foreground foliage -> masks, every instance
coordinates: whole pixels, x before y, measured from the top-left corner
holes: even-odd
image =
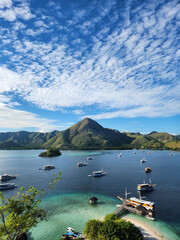
[[[36,226],[39,221],[46,219],[46,212],[38,206],[41,201],[41,197],[45,194],[43,190],[40,191],[35,188],[31,186],[26,192],[23,187],[15,196],[9,199],[5,199],[1,191],[0,194],[0,239],[5,240],[14,240],[19,234],[23,233],[27,234],[32,227]],[[60,180],[61,173],[59,173],[58,177],[55,176],[49,184],[48,191],[52,189],[56,183]]]
[[[94,220],[89,220],[86,224],[84,232],[87,238],[87,239],[96,240],[143,240],[143,237],[139,229],[135,227],[132,223],[124,221],[125,220],[120,219],[119,220],[115,214],[109,214],[105,217],[104,221]]]

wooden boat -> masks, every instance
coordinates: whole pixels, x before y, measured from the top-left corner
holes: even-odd
[[[13,179],[17,178],[16,177],[16,175],[4,174],[0,176],[0,181],[7,181]]]
[[[152,168],[150,167],[146,167],[145,170],[146,173],[148,173],[152,171]]]
[[[4,184],[0,184],[0,190],[6,190],[11,189],[16,187],[17,186],[13,183],[8,183]]]
[[[55,168],[55,166],[53,165],[46,165],[42,168],[45,170],[50,170]]]
[[[156,184],[152,184],[151,182],[151,178],[149,182],[150,183],[145,183],[145,180],[143,184],[138,184],[137,189],[137,190],[142,192],[143,191],[152,191],[154,187],[155,185],[156,187]]]
[[[83,164],[83,162],[79,162],[78,164],[77,162],[77,167],[81,167],[86,166],[89,164],[84,162]]]

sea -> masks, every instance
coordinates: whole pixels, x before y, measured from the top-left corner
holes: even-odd
[[[138,197],[137,185],[151,179],[153,184],[157,184],[153,191],[142,194],[142,197],[146,200],[155,202],[155,221],[151,221],[143,217],[124,212],[125,214],[141,221],[155,228],[160,235],[164,236],[164,239],[176,240],[180,239],[180,152],[174,152],[171,157],[169,151],[129,150],[77,151],[63,151],[61,156],[50,158],[42,158],[37,155],[44,150],[0,150],[0,174],[6,173],[13,174],[17,174],[17,178],[10,181],[16,184],[17,188],[9,190],[3,191],[5,198],[9,198],[15,195],[21,187],[28,189],[31,185],[39,189],[43,189],[47,192],[49,183],[55,174],[61,173],[62,179],[55,185],[53,189],[44,195],[40,206],[47,211],[47,221],[40,222],[36,227],[32,228],[29,234],[29,239],[34,240],[59,240],[62,234],[65,234],[67,227],[71,227],[82,233],[86,222],[91,219],[103,219],[106,214],[114,212],[117,209],[116,204],[121,204],[121,201],[116,196],[124,197],[126,187],[129,194],[128,197]],[[92,177],[93,171],[103,170],[108,173],[104,176],[97,178]],[[46,171],[42,170],[43,166],[48,164],[55,165],[55,169]],[[96,205],[89,204],[89,199],[94,196],[97,197],[99,203]],[[82,167],[77,167],[77,162],[87,162],[89,165]],[[152,172],[147,174],[144,169],[148,166],[152,167]],[[140,160],[145,158],[147,163],[141,163]],[[93,160],[87,160],[88,157],[93,157]],[[117,157],[119,153],[123,153],[121,157]]]

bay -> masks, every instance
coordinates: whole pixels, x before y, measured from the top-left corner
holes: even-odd
[[[40,223],[31,233],[31,238],[35,240],[48,239],[60,239],[61,234],[65,232],[66,227],[70,226],[82,232],[86,221],[92,218],[102,218],[108,213],[113,212],[116,208],[116,204],[121,204],[116,195],[124,196],[124,190],[126,186],[132,196],[138,196],[137,191],[137,184],[143,183],[144,178],[147,182],[151,176],[152,183],[156,183],[157,185],[154,191],[145,194],[146,200],[155,201],[156,222],[157,228],[167,230],[167,235],[172,239],[180,239],[180,210],[179,206],[180,192],[180,152],[174,152],[172,157],[168,151],[151,151],[150,156],[147,151],[136,150],[136,154],[133,154],[134,150],[112,151],[62,151],[62,156],[51,158],[43,158],[37,157],[42,150],[24,150],[8,151],[0,150],[0,174],[5,173],[13,173],[18,174],[17,178],[10,181],[16,183],[18,188],[3,192],[6,197],[12,197],[22,185],[28,190],[29,186],[34,186],[40,189],[47,189],[49,182],[52,178],[54,173],[62,172],[62,180],[56,185],[54,189],[43,198],[42,207],[46,209],[48,213],[48,221]],[[87,177],[94,171],[102,169],[106,170],[107,174],[100,178]],[[95,208],[88,203],[89,198],[96,195],[101,203]],[[78,168],[77,163],[82,161],[84,162],[88,156],[93,156],[95,160],[88,160],[88,165],[85,167]],[[56,169],[48,171],[38,170],[47,164],[54,164]],[[153,168],[151,174],[146,174],[144,170],[148,164]],[[146,157],[147,163],[141,164],[140,160]],[[122,157],[118,157],[119,152],[123,153]],[[144,219],[143,221],[149,221]]]

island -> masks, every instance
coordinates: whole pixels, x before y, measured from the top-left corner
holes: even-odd
[[[55,148],[56,149],[48,149],[47,151],[43,152],[42,152],[38,155],[41,157],[49,157],[60,156],[61,154],[60,150]]]

